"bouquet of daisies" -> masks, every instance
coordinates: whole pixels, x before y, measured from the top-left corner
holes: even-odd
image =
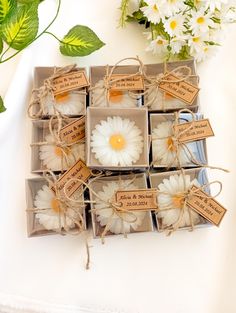
[[[135,21],[145,26],[146,30],[144,33],[148,41],[147,51],[150,51],[156,54],[164,60],[177,59],[185,59],[193,57],[199,62],[203,60],[208,56],[212,54],[220,44],[220,38],[222,35],[222,30],[226,24],[234,22],[236,12],[235,1],[229,0],[156,0],[136,1],[136,4],[131,0],[123,0],[121,4],[121,26],[124,26],[126,21]],[[135,5],[136,9],[132,11],[131,7]]]

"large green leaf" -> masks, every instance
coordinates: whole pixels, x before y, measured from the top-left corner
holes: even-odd
[[[35,38],[37,34],[38,30],[38,3],[36,1],[32,3],[19,6],[13,13],[6,18],[2,24],[2,36],[3,40],[9,44],[13,48],[17,50],[21,50],[31,43]]]
[[[4,112],[5,110],[6,112],[6,107],[5,109],[3,101],[0,95],[0,113]]]
[[[81,25],[76,25],[71,29],[63,39],[60,45],[60,51],[63,55],[76,57],[74,56],[85,56],[90,54],[96,50],[100,49],[104,44],[93,31],[89,28],[85,26]]]
[[[16,6],[16,0],[0,0],[0,25],[3,22],[6,17]]]
[[[3,42],[1,36],[0,38],[0,55],[2,53],[3,47]]]

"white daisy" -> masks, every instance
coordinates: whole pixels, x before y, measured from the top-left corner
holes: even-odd
[[[58,230],[60,227],[60,220],[61,222],[61,227],[64,228],[65,226],[69,228],[73,228],[76,226],[75,225],[72,219],[68,217],[68,214],[64,220],[63,214],[61,211],[60,205],[60,201],[56,198],[55,194],[47,185],[43,185],[43,186],[37,193],[35,197],[34,205],[36,209],[43,209],[43,211],[38,213],[37,212],[35,218],[39,220],[38,221],[45,229],[50,230]],[[74,211],[74,210],[69,209],[67,213],[71,215],[69,216],[75,217],[76,215]],[[60,211],[61,213],[60,217],[59,215]]]
[[[54,107],[61,113],[67,115],[80,115],[84,113],[85,106],[84,99],[84,95],[77,93],[79,92],[73,91],[75,92],[70,92],[62,94],[55,97],[51,94],[42,99],[45,110],[45,113],[51,115],[55,114],[55,110]]]
[[[186,6],[184,3],[184,1],[176,0],[166,0],[164,5],[162,7],[163,14],[168,17],[179,12],[184,10]]]
[[[161,165],[171,167],[178,166],[179,164],[182,166],[190,162],[187,154],[186,156],[186,152],[182,146],[179,146],[179,153],[177,159],[177,149],[173,137],[173,131],[172,127],[174,122],[168,121],[160,123],[157,127],[153,129],[152,134],[153,139],[152,142],[153,160],[155,165]]]
[[[108,230],[114,234],[127,233],[131,232],[132,230],[136,230],[142,223],[146,213],[144,212],[138,212],[136,211],[131,214],[121,212],[118,214],[114,211],[112,207],[108,201],[112,199],[115,203],[115,195],[116,191],[121,190],[127,190],[138,189],[131,181],[127,180],[123,180],[119,182],[110,182],[102,187],[102,191],[98,192],[99,197],[105,201],[102,201],[98,198],[95,199],[96,203],[94,206],[95,210],[96,218],[100,225],[104,227],[109,224]],[[120,217],[121,215],[124,219],[124,220]]]
[[[196,53],[193,53],[193,55],[197,62],[201,62],[214,55],[215,55],[215,54],[217,50],[217,46],[213,45],[208,45],[206,44],[202,46],[201,50],[196,51]]]
[[[185,193],[194,185],[200,188],[200,185],[196,179],[192,180],[189,175],[179,175],[175,174],[170,176],[169,179],[164,179],[162,183],[158,185],[158,189],[160,192],[157,197],[158,205],[160,209],[158,213],[158,218],[162,218],[162,223],[164,227],[172,225],[177,222],[180,214],[180,210],[184,209],[184,213],[182,218],[178,226],[180,227],[191,226],[191,221],[192,219],[193,225],[199,224],[201,220],[200,216],[194,211],[188,208],[183,208],[185,199]],[[172,209],[165,210],[165,208],[174,208]],[[191,215],[191,220],[190,219],[189,211]]]
[[[177,53],[177,55],[185,44],[186,46],[186,37],[184,36],[179,36],[172,38],[170,41],[169,45],[171,48],[173,52],[173,53]]]
[[[190,54],[193,55],[199,51],[201,51],[203,47],[205,44],[205,42],[209,40],[209,32],[207,33],[200,34],[193,36],[189,36],[188,41],[188,45],[190,48]]]
[[[143,150],[143,137],[141,134],[141,130],[136,126],[134,121],[130,121],[129,119],[123,119],[117,115],[113,117],[108,117],[106,121],[102,120],[99,125],[98,123],[92,132],[91,141],[92,152],[95,154],[95,158],[98,159],[101,164],[107,166],[129,166],[138,161]]]
[[[172,16],[165,20],[164,25],[164,27],[167,33],[171,36],[177,36],[182,34],[185,29],[184,24],[184,18],[181,14]]]
[[[69,169],[67,168],[71,166],[80,158],[85,161],[85,145],[82,143],[75,144],[69,147],[64,147],[63,150],[60,146],[55,145],[53,135],[49,134],[45,136],[45,141],[49,143],[49,144],[44,145],[40,146],[39,151],[39,157],[45,167],[53,171],[59,171]]]
[[[149,21],[155,24],[159,23],[164,15],[162,10],[163,2],[159,0],[146,0],[147,5],[141,8],[141,10],[143,13],[146,18],[147,16],[148,21]]]
[[[226,4],[228,0],[201,0],[204,2],[205,6],[206,9],[210,9],[211,12],[215,12],[216,9],[220,11],[222,7],[222,4]]]
[[[167,40],[160,36],[157,36],[156,39],[152,40],[149,45],[146,49],[146,51],[150,51],[154,53],[155,54],[163,56],[164,54],[168,53],[167,46],[168,48],[168,40]]]
[[[109,105],[113,107],[122,107],[127,108],[134,107],[138,106],[139,103],[141,103],[141,96],[137,96],[137,98],[133,98],[130,96],[128,91],[110,90],[109,93]],[[105,107],[107,106],[106,92],[104,82],[104,80],[101,80],[96,83],[94,88],[91,92],[92,101],[92,106]]]
[[[189,25],[194,35],[199,35],[199,34],[208,32],[210,27],[214,27],[214,23],[211,19],[212,16],[211,13],[209,13],[205,14],[204,8],[200,10],[195,12],[192,12],[192,17],[190,18]]]

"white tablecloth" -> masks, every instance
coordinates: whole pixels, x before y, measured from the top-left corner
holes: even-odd
[[[88,272],[84,269],[85,251],[82,238],[52,236],[28,239],[26,235],[25,194],[25,178],[30,176],[30,140],[31,124],[26,115],[26,108],[32,83],[32,70],[35,65],[65,65],[75,61],[82,66],[111,64],[124,57],[139,55],[144,62],[151,63],[158,60],[144,52],[145,44],[141,27],[130,25],[125,29],[117,29],[119,0],[102,0],[66,0],[63,4],[59,18],[53,29],[58,36],[63,36],[72,25],[83,24],[90,26],[106,44],[103,49],[87,57],[74,59],[61,56],[57,49],[58,42],[46,35],[21,55],[12,80],[5,97],[7,112],[0,115],[0,197],[1,201],[0,220],[0,312],[73,312],[83,313],[87,312],[168,313],[236,313],[235,287],[236,275],[236,259],[235,194],[236,112],[235,81],[236,59],[236,30],[234,26],[229,29],[223,46],[215,58],[206,62],[198,68],[201,79],[201,90],[200,95],[202,111],[210,118],[215,131],[216,137],[208,139],[209,164],[230,168],[231,174],[215,171],[211,171],[212,179],[220,179],[225,186],[218,199],[229,210],[220,228],[214,227],[187,232],[180,231],[167,238],[164,234],[153,233],[135,234],[125,239],[121,236],[115,236],[107,239],[104,246],[99,240],[91,240],[91,268]],[[44,21],[52,14],[55,3],[49,0],[42,4],[41,12]],[[2,81],[7,73],[7,66],[0,68]]]

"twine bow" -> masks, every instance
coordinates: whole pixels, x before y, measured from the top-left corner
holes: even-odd
[[[48,115],[48,111],[44,100],[47,96],[51,96],[52,101],[53,105],[54,114],[59,113],[60,113],[55,104],[55,102],[53,92],[54,91],[53,80],[66,74],[75,71],[77,66],[76,64],[72,64],[61,68],[58,68],[54,67],[54,73],[48,78],[44,80],[44,83],[42,87],[36,88],[32,90],[32,95],[27,111],[29,117],[33,119],[37,119]],[[78,94],[82,94],[82,95],[86,94],[86,92],[82,90],[80,91],[74,91]],[[37,112],[32,112],[34,108]]]

